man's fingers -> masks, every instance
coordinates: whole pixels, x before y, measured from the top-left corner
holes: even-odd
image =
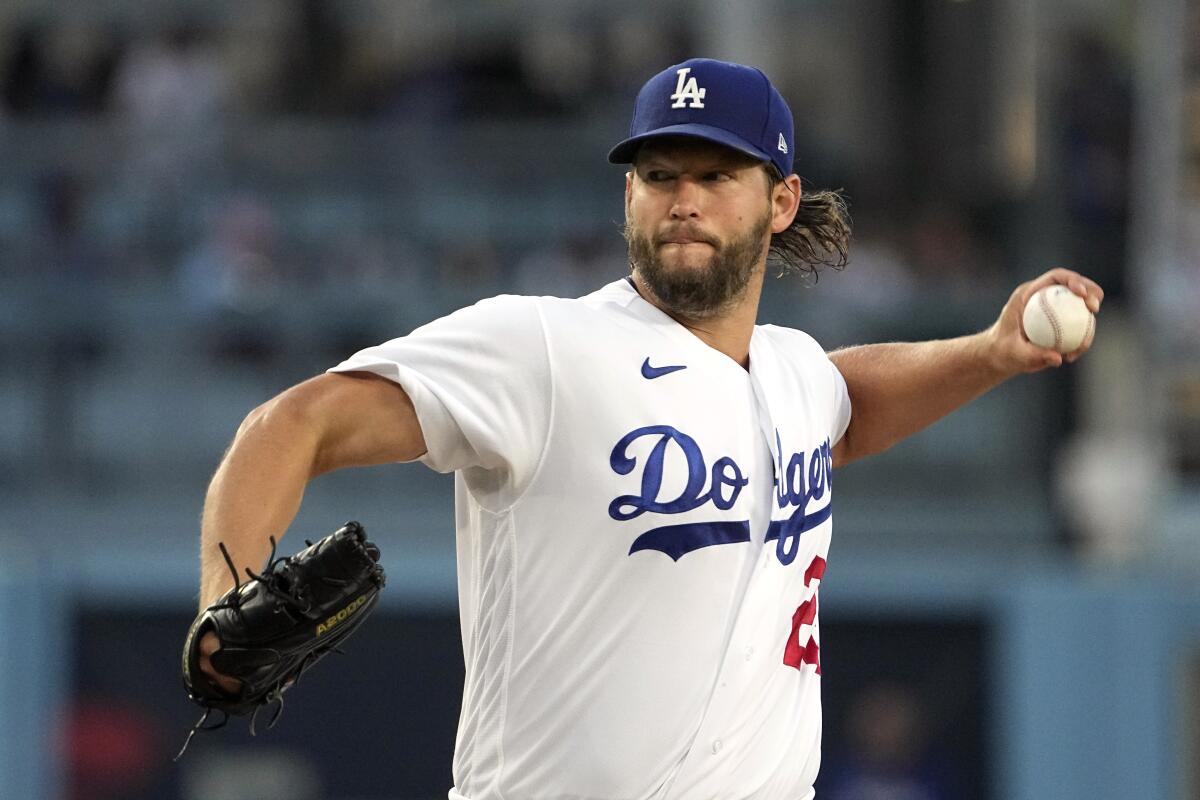
[[[1039,367],[1044,368],[1048,367],[1053,368],[1062,366],[1064,359],[1064,355],[1051,348],[1043,348],[1031,343],[1030,346],[1034,354],[1032,359]]]
[[[1054,268],[1044,273],[1040,276],[1024,285],[1020,294],[1022,309],[1032,295],[1042,288],[1055,285],[1063,285],[1067,287],[1075,294],[1083,299],[1092,313],[1098,313],[1104,298],[1104,292],[1098,283],[1075,271],[1062,268]]]
[[[1072,292],[1083,299],[1092,313],[1097,313],[1103,300],[1104,293],[1101,287],[1094,281],[1076,273],[1070,273],[1071,276],[1066,284]]]

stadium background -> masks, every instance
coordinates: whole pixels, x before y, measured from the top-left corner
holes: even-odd
[[[382,546],[391,576],[385,606],[341,656],[306,676],[275,730],[250,740],[241,724],[197,739],[180,765],[169,762],[196,714],[179,689],[177,653],[195,606],[197,521],[207,480],[242,416],[257,403],[358,349],[499,291],[576,295],[622,275],[621,172],[603,157],[626,128],[635,90],[648,75],[693,54],[761,65],[789,98],[797,119],[797,170],[810,185],[845,189],[857,224],[851,266],[808,287],[794,277],[768,283],[762,318],[804,328],[826,345],[958,335],[989,323],[1014,284],[1060,264],[1097,277],[1108,293],[1093,353],[1073,368],[1017,380],[882,456],[839,471],[836,535],[822,605],[827,737],[822,799],[1200,798],[1200,125],[1200,2],[1196,0],[747,0],[740,2],[321,0],[95,0],[86,4],[6,0],[0,17],[0,799],[405,800],[445,796],[462,671],[455,602],[450,480],[411,464],[331,475],[314,482],[286,547],[358,517]]]

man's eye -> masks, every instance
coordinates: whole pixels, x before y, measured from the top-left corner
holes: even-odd
[[[730,173],[715,171],[704,174],[704,180],[710,182],[722,182],[730,179],[731,177]]]
[[[646,179],[651,182],[662,182],[670,179],[671,175],[667,172],[662,170],[651,170],[646,173]]]

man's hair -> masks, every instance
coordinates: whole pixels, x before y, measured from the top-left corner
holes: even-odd
[[[842,270],[848,262],[851,233],[851,221],[845,199],[837,190],[802,191],[799,208],[791,225],[783,231],[772,235],[768,255],[768,263],[777,267],[779,278],[792,272],[811,277],[814,283],[822,267]],[[784,179],[769,165],[763,165],[769,180],[769,192]]]

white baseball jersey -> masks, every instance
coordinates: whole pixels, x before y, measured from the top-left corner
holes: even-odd
[[[452,800],[810,798],[820,759],[820,661],[817,598],[831,533],[831,450],[850,422],[846,383],[818,344],[803,332],[764,324],[753,329],[748,372],[637,295],[629,280],[620,280],[580,299],[503,296],[478,303],[348,359],[335,371],[370,371],[398,382],[412,399],[429,450],[420,460],[438,471],[455,471],[459,591],[466,675],[453,770]]]

